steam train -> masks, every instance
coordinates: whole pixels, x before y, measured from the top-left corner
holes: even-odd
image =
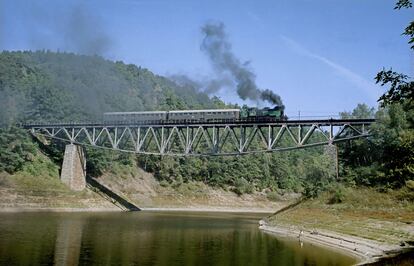
[[[244,106],[240,109],[218,109],[196,110],[159,111],[129,112],[107,112],[103,114],[104,123],[135,123],[180,122],[218,122],[222,121],[229,122],[233,121],[268,122],[286,120],[287,118],[284,114],[284,106],[276,106],[272,108],[267,107],[262,109]]]

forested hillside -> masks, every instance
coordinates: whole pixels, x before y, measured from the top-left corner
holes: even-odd
[[[212,98],[192,87],[179,86],[165,77],[158,76],[143,68],[118,62],[112,62],[96,56],[83,56],[65,53],[39,52],[2,52],[0,56],[0,98],[1,104],[0,115],[2,127],[0,131],[0,170],[12,173],[20,170],[26,164],[30,164],[33,156],[39,149],[60,166],[62,159],[64,143],[52,141],[49,145],[40,145],[21,129],[11,129],[15,123],[33,121],[79,121],[100,120],[104,111],[169,110],[180,109],[215,108],[226,106],[219,98]],[[265,190],[272,199],[287,191],[303,192],[306,196],[313,196],[330,187],[337,192],[339,181],[346,185],[378,186],[383,189],[404,186],[406,181],[413,178],[413,112],[411,100],[390,105],[377,111],[361,104],[351,113],[342,113],[342,117],[377,117],[379,122],[374,128],[374,136],[368,139],[350,141],[339,145],[339,180],[336,175],[335,158],[336,154],[335,147],[320,147],[287,152],[230,157],[197,158],[191,157],[174,158],[166,156],[133,155],[93,148],[86,148],[88,174],[97,177],[120,166],[139,166],[149,172],[154,173],[162,185],[177,187],[186,182],[198,181],[232,190],[239,194]]]
[[[211,98],[191,87],[180,86],[166,78],[155,75],[148,70],[134,65],[127,65],[121,62],[112,62],[96,56],[83,56],[65,53],[43,52],[4,52],[0,54],[0,99],[2,107],[0,113],[1,123],[8,125],[2,129],[0,144],[2,149],[0,169],[11,173],[19,170],[30,157],[34,145],[24,133],[14,134],[8,128],[15,123],[26,121],[75,121],[100,120],[103,111],[120,111],[188,109],[225,107],[224,103],[217,98]],[[140,155],[135,157],[127,154],[87,148],[88,174],[98,176],[111,169],[114,163],[128,165],[139,165],[146,170],[154,173],[158,179],[168,185],[178,186],[182,183],[191,180],[201,181],[211,185],[229,188],[240,194],[247,193],[267,188],[269,192],[280,190],[318,190],[335,178],[332,153],[323,148],[316,148],[302,151],[234,157],[200,158],[176,158]],[[45,151],[58,165],[62,159],[63,143],[53,142]]]
[[[96,56],[83,56],[67,53],[56,53],[40,52],[4,52],[0,54],[0,83],[1,103],[0,119],[1,123],[8,123],[21,121],[84,120],[92,120],[101,119],[102,112],[109,111],[132,111],[160,109],[161,110],[191,108],[211,108],[215,106],[213,101],[205,94],[201,93],[190,87],[179,86],[164,77],[158,76],[146,69],[132,65],[128,65],[121,62],[112,62]]]

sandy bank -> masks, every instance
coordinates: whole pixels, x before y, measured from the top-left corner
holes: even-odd
[[[217,212],[236,213],[257,213],[270,214],[275,212],[275,210],[269,209],[263,209],[245,208],[241,208],[215,207],[211,207],[205,206],[207,207],[201,207],[179,208],[143,208],[140,210],[145,211],[174,211],[181,212],[179,211],[198,212]]]
[[[340,252],[344,252],[359,259],[358,265],[360,265],[376,261],[382,258],[394,255],[400,253],[403,248],[397,245],[390,245],[352,236],[339,234],[334,232],[322,231],[314,231],[304,230],[294,226],[289,227],[283,226],[268,226],[265,221],[261,220],[259,228],[265,232],[277,235],[277,236],[293,238],[300,238],[302,241],[334,249]]]
[[[3,212],[11,213],[16,212],[122,212],[122,210],[116,207],[112,208],[108,207],[100,208],[101,207],[83,208],[69,208],[65,207],[61,208],[37,207],[32,208],[26,207],[12,207],[8,208],[0,208],[0,213]]]
[[[141,208],[141,211],[151,211],[186,212],[215,212],[238,213],[256,213],[271,214],[276,210],[268,209],[264,209],[228,207],[217,207],[205,206],[203,207],[177,208],[152,207],[146,208]],[[0,212],[120,212],[124,211],[116,207],[109,207],[75,208],[50,208],[46,207],[42,208],[36,207],[31,208],[29,207],[11,207],[7,208],[0,208]]]

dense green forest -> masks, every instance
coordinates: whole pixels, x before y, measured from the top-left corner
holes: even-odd
[[[226,106],[221,100],[215,97],[211,98],[191,87],[180,86],[164,77],[155,75],[148,70],[132,65],[127,65],[121,62],[112,62],[99,57],[83,56],[66,53],[56,53],[45,51],[36,52],[3,52],[0,56],[0,89],[3,108],[0,114],[2,124],[9,125],[2,128],[0,144],[3,151],[0,168],[11,173],[20,169],[29,156],[34,144],[30,144],[30,138],[18,129],[10,130],[10,126],[23,121],[77,121],[100,120],[103,111],[166,110],[208,108],[221,108]],[[324,148],[282,153],[233,157],[199,158],[177,158],[139,155],[135,157],[127,154],[87,148],[88,173],[94,176],[98,176],[111,169],[113,161],[124,164],[132,164],[137,163],[146,170],[154,173],[159,180],[176,185],[189,180],[199,180],[214,186],[233,187],[236,192],[242,193],[269,188],[273,190],[280,189],[303,190],[307,179],[314,179],[319,176],[315,182],[328,182],[335,177],[331,161],[325,159],[327,153]],[[62,160],[63,143],[53,142],[44,151],[58,163]],[[9,160],[15,157],[20,159]]]
[[[80,121],[99,120],[104,111],[166,110],[235,107],[226,104],[216,97],[211,98],[207,95],[190,86],[181,86],[166,78],[155,75],[148,70],[137,66],[120,62],[112,62],[96,56],[84,56],[67,53],[57,53],[46,51],[35,52],[1,52],[0,57],[0,122],[2,126],[0,130],[0,170],[12,173],[20,170],[24,164],[29,163],[37,148],[61,165],[64,143],[54,142],[46,146],[36,142],[23,130],[15,127],[16,123],[31,121]],[[413,145],[414,141],[413,124],[414,118],[411,100],[405,100],[389,104],[376,111],[361,104],[351,113],[342,113],[341,116],[370,117],[376,116],[379,121],[374,127],[374,136],[368,140],[358,140],[344,143],[339,146],[340,162],[340,179],[337,181],[335,162],[335,147],[322,147],[285,152],[229,157],[198,158],[190,157],[175,158],[164,156],[134,155],[98,149],[87,148],[87,170],[90,175],[97,177],[112,169],[114,164],[137,165],[154,174],[161,184],[176,186],[191,180],[201,181],[213,186],[220,186],[240,194],[266,190],[270,196],[287,191],[301,192],[308,196],[315,196],[321,191],[328,188],[337,189],[339,181],[348,185],[358,185],[388,187],[399,187],[404,185],[406,180],[413,179],[414,167]]]

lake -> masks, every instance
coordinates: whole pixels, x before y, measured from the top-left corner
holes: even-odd
[[[301,243],[296,239],[279,238],[258,230],[258,221],[266,214],[247,214],[196,212],[164,212],[142,211],[141,212],[69,213],[37,212],[15,213],[0,213],[0,265],[91,265],[195,265],[199,266],[230,265],[353,265],[356,259],[307,243]]]

